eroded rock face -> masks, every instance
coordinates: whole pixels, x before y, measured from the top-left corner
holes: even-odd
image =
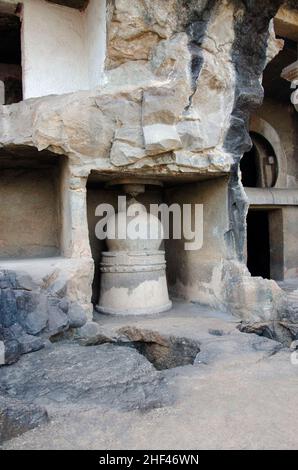
[[[220,289],[222,294],[221,296],[224,301],[224,307],[231,310],[235,315],[244,320],[266,321],[271,320],[278,319],[286,307],[286,299],[284,293],[274,281],[261,278],[262,277],[252,277],[246,267],[242,263],[236,262],[224,262],[221,268],[221,278]]]
[[[266,65],[283,47],[283,41],[278,41],[272,33],[272,25],[271,20],[283,2],[282,0],[274,0],[264,2],[252,1],[241,6],[237,13],[234,26],[235,38],[231,51],[231,55],[235,68],[235,89],[233,107],[230,118],[230,125],[225,137],[224,147],[232,154],[234,163],[231,168],[231,173],[229,187],[229,210],[231,223],[229,237],[229,242],[237,254],[239,260],[244,261],[246,235],[246,218],[248,207],[246,197],[239,176],[239,163],[243,153],[249,150],[251,146],[251,141],[248,131],[249,127],[248,122],[251,111],[262,104],[263,96],[263,89],[260,78]]]
[[[283,322],[278,320],[274,321],[264,322],[242,322],[239,327],[239,330],[244,333],[254,334],[277,341],[285,347],[290,347],[297,338],[298,334],[298,327],[297,323],[292,323],[287,320]],[[295,350],[296,344],[294,348]]]
[[[14,398],[12,398],[7,395],[0,394],[0,443],[18,436],[40,425],[47,423],[48,417],[46,410],[42,407],[36,405],[23,402]]]
[[[268,338],[277,340],[287,347],[293,347],[295,350],[298,336],[298,291],[294,288],[285,288],[286,280],[285,283],[281,282],[280,285],[285,299],[282,305],[282,308],[279,308],[275,316],[269,315],[265,318],[261,317],[261,321],[253,321],[256,319],[248,317],[242,322],[239,329],[244,332],[249,333],[254,333]]]
[[[145,330],[134,327],[124,327],[119,330],[119,334],[128,338],[135,348],[151,362],[157,370],[169,369],[194,363],[196,357],[200,350],[199,343],[186,337],[162,336],[156,331]]]
[[[0,339],[4,344],[4,360],[5,364],[10,364],[17,361],[21,355],[43,348],[45,340],[62,332],[70,328],[78,328],[84,325],[87,321],[87,317],[83,309],[80,305],[73,303],[67,296],[66,291],[54,292],[50,293],[34,282],[32,278],[25,272],[2,270],[0,274]]]
[[[75,93],[58,97],[50,97],[31,100],[2,109],[1,121],[5,130],[1,138],[2,145],[26,143],[35,146],[40,150],[47,148],[71,156],[74,173],[87,174],[92,169],[115,171],[120,167],[124,169],[145,169],[149,161],[151,166],[162,165],[165,170],[176,171],[229,172],[235,155],[240,153],[250,145],[250,140],[243,137],[245,119],[238,114],[244,108],[260,100],[262,95],[259,80],[266,61],[267,42],[271,44],[271,56],[278,52],[277,42],[268,33],[269,23],[280,2],[265,2],[261,10],[255,1],[248,6],[232,1],[194,1],[174,0],[163,2],[117,0],[109,5],[109,19],[105,85],[94,92]],[[258,49],[248,53],[261,26],[263,33],[262,40],[258,42]],[[259,17],[257,26],[253,21]]]
[[[249,335],[238,335],[227,335],[206,342],[203,349],[197,356],[195,363],[197,365],[202,364],[211,365],[219,361],[225,361],[232,360],[236,357],[246,356],[248,359],[250,354],[255,354],[259,355],[259,359],[272,356],[282,349],[282,346],[279,342],[271,340],[268,338],[261,338],[255,334]]]

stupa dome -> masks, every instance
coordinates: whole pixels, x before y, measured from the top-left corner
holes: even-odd
[[[163,241],[164,233],[163,227],[159,219],[155,216],[146,211],[143,205],[136,202],[129,205],[126,211],[119,212],[108,219],[107,226],[107,245],[110,251],[150,251],[159,250]]]

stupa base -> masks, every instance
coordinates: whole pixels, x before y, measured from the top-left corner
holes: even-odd
[[[95,308],[97,312],[109,315],[121,315],[125,316],[132,315],[152,315],[168,311],[172,308],[172,303],[170,300],[168,303],[162,306],[157,307],[153,308],[154,307],[148,308],[137,308],[124,310],[120,311],[112,308],[104,307],[97,305]]]
[[[142,315],[162,313],[173,307],[168,295],[167,283],[165,269],[165,252],[157,250],[155,251],[131,252],[104,252],[100,267],[101,273],[101,286],[99,303],[96,307],[97,312],[114,315]]]

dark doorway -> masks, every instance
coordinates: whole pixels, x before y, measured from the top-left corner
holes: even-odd
[[[17,15],[1,13],[0,9],[0,80],[4,86],[4,96],[1,97],[2,104],[8,105],[22,100],[22,78],[21,55],[21,24],[20,19]]]
[[[244,187],[258,187],[258,179],[257,156],[257,151],[254,143],[250,151],[245,153],[242,158],[240,164],[240,168],[242,175],[242,183]]]
[[[269,222],[269,215],[268,211],[262,210],[249,210],[247,218],[247,266],[252,276],[260,276],[264,278],[270,279],[270,245]]]

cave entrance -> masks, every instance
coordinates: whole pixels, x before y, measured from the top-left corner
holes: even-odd
[[[282,280],[284,271],[283,266],[283,233],[282,210],[278,209],[249,209],[247,219],[247,266],[252,276],[260,276],[267,279]]]
[[[19,16],[15,14],[8,13],[4,7],[0,9],[0,104],[8,105],[11,104],[16,103],[22,100],[22,77],[21,54],[21,22]]]
[[[264,278],[270,278],[270,251],[269,228],[269,219],[267,211],[255,210],[250,210],[247,219],[247,266],[252,276],[260,276]]]

